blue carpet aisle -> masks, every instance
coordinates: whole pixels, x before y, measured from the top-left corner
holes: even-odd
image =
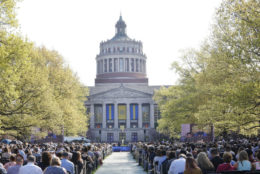
[[[139,167],[138,164],[133,158],[130,152],[114,152],[103,161],[104,163],[97,171],[95,174],[147,174],[140,165]]]

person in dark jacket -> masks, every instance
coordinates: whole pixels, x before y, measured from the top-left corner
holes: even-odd
[[[218,167],[218,165],[222,164],[224,161],[223,160],[219,155],[219,153],[217,149],[215,148],[211,149],[211,153],[210,151],[212,157],[211,161],[215,168],[215,171]]]

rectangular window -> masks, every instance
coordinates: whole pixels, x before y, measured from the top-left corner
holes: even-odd
[[[103,73],[103,60],[101,60],[100,71],[100,73]]]
[[[114,72],[118,72],[118,59],[116,57],[114,60]]]
[[[131,59],[131,72],[134,72],[134,59]]]
[[[107,133],[107,142],[111,143],[114,142],[114,134],[112,133]]]
[[[119,60],[119,72],[124,72],[124,60],[125,59],[121,58]]]
[[[157,104],[155,104],[154,107],[154,121],[157,128],[158,122],[158,121],[160,118],[160,112],[159,108]]]
[[[126,58],[126,72],[129,72],[129,58]]]
[[[102,114],[103,116],[103,112],[102,105],[94,105],[94,118],[95,124],[98,123],[102,123],[103,118]]]
[[[104,72],[107,72],[107,59],[105,59],[104,62],[105,62],[104,65]]]
[[[140,58],[140,72],[143,72],[143,62]]]
[[[137,142],[138,140],[138,135],[135,131],[133,134],[132,132],[131,138],[132,142]]]
[[[150,121],[150,105],[148,104],[143,104],[142,107],[142,119],[143,123],[149,123]]]
[[[146,61],[144,59],[143,64],[143,72],[146,73]]]
[[[139,59],[136,59],[136,72],[139,72]]]
[[[123,132],[119,133],[119,142],[122,142],[123,139],[125,142],[126,138],[126,133],[121,133]]]
[[[109,62],[109,72],[112,72],[112,59],[110,57]]]

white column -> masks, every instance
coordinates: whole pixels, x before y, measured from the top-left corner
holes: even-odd
[[[114,115],[115,113],[114,118],[114,128],[118,128],[118,104],[116,103],[114,103],[115,112]]]
[[[142,128],[142,103],[138,103],[138,128]]]
[[[103,106],[103,114],[102,127],[105,128],[106,128],[106,105],[104,102],[102,106]]]
[[[126,124],[126,128],[130,128],[130,104],[128,103],[126,103],[127,111],[127,115]]]
[[[95,127],[94,124],[95,126],[94,117],[94,104],[91,104],[90,111],[90,128],[94,128]]]
[[[154,128],[154,105],[152,101],[150,104],[150,127],[153,128]]]

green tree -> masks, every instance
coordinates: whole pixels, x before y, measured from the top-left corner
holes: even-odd
[[[217,134],[225,129],[235,131],[239,133],[248,134],[256,133],[259,127],[260,115],[260,72],[259,65],[260,57],[259,53],[260,43],[260,2],[255,0],[224,0],[216,13],[216,23],[213,27],[211,37],[203,44],[199,50],[187,50],[183,55],[183,64],[174,63],[174,68],[180,76],[180,80],[179,84],[168,89],[162,89],[155,94],[155,99],[159,104],[160,109],[163,110],[159,128],[165,125],[170,128],[175,127],[183,123],[196,123],[201,125],[208,124],[214,124]],[[177,132],[173,128],[171,132]],[[166,99],[165,101],[160,99]]]

